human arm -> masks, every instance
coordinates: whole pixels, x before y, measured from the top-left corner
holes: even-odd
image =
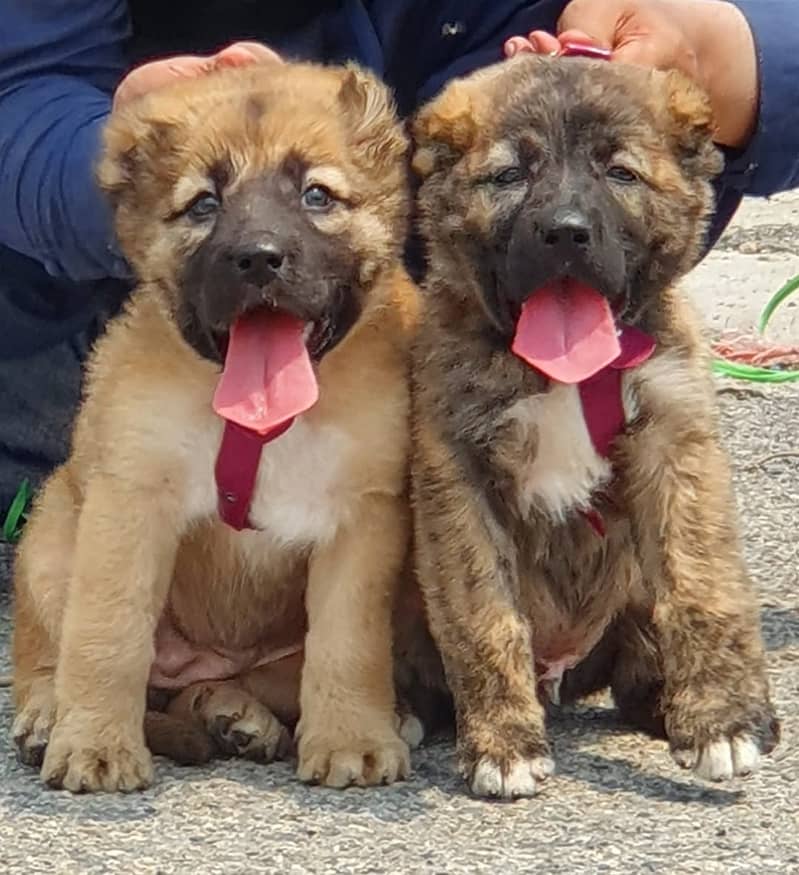
[[[0,202],[8,206],[0,215],[0,243],[43,264],[49,274],[78,282],[108,277],[126,278],[129,270],[117,249],[109,208],[94,178],[103,127],[114,104],[126,101],[176,78],[201,74],[218,66],[277,59],[275,53],[256,43],[235,43],[212,57],[182,56],[145,64],[126,75],[125,42],[130,33],[128,5],[124,0],[94,0],[81,4],[29,0],[25,4],[0,0],[0,14],[4,23],[0,46]]]
[[[735,163],[748,177],[746,194],[766,196],[799,186],[799,103],[796,98],[799,79],[799,4],[794,0],[735,0],[735,4],[746,18],[753,36],[759,74],[759,109],[753,134]],[[737,68],[734,57],[731,62],[732,72]]]
[[[0,214],[0,243],[40,262],[51,275],[79,281],[111,276],[124,277],[128,269],[116,250],[108,205],[94,180],[94,165],[99,152],[102,129],[111,107],[111,96],[125,69],[124,45],[129,33],[128,4],[123,0],[89,0],[83,3],[0,0],[0,17],[3,22],[0,51],[0,201],[5,207]]]

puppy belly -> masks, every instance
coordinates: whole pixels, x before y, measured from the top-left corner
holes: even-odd
[[[167,616],[159,623],[155,640],[155,659],[150,672],[149,685],[156,688],[173,690],[182,689],[196,682],[229,679],[256,668],[273,663],[302,651],[303,645],[302,638],[293,644],[280,647],[270,647],[268,642],[241,650],[204,647],[192,643],[175,628]]]
[[[565,672],[576,667],[587,657],[601,636],[600,634],[579,642],[552,642],[544,650],[535,652],[536,675],[540,681],[561,681]]]
[[[589,655],[599,643],[607,629],[609,623],[600,620],[594,626],[565,629],[561,626],[549,636],[543,636],[538,647],[534,648],[535,671],[540,692],[554,704],[560,704],[560,687],[566,673],[580,665]]]

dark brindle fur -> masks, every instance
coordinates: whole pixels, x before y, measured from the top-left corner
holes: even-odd
[[[415,168],[421,178],[420,207],[430,262],[424,318],[415,358],[415,456],[413,476],[418,573],[456,707],[460,766],[474,793],[507,797],[532,794],[552,769],[540,672],[563,657],[582,660],[564,679],[559,697],[569,700],[609,685],[624,716],[648,730],[665,733],[676,760],[713,780],[745,773],[776,744],[779,728],[769,699],[756,598],[741,557],[728,465],[717,436],[714,391],[697,322],[673,285],[697,260],[712,207],[711,181],[721,168],[705,97],[680,76],[571,59],[552,61],[527,56],[454,83],[417,117]],[[653,335],[658,345],[652,358],[623,378],[629,429],[612,446],[612,468],[592,451],[573,388],[555,387],[509,351],[514,323],[524,295],[565,271],[606,294],[624,319]],[[589,502],[603,514],[608,534],[599,538],[579,510]]]

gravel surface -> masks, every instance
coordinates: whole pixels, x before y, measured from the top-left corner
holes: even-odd
[[[799,456],[799,389],[719,382],[725,438],[732,454],[748,559],[760,590],[771,677],[783,727],[783,743],[758,775],[718,787],[699,783],[671,763],[665,745],[621,729],[604,703],[561,713],[551,729],[559,771],[538,799],[510,804],[489,804],[470,799],[452,775],[450,741],[437,741],[416,754],[414,779],[391,789],[338,793],[299,786],[287,765],[264,767],[231,761],[200,769],[181,769],[159,761],[157,783],[150,791],[130,797],[74,797],[41,788],[34,773],[18,766],[7,740],[11,717],[9,691],[0,689],[0,873],[256,873],[493,873],[497,871],[561,873],[725,873],[799,873]],[[750,327],[769,293],[799,270],[794,241],[799,240],[799,196],[749,205],[713,255],[692,275],[688,284],[713,330]],[[12,608],[0,595],[0,675],[6,670]],[[775,336],[799,342],[798,310],[790,307],[775,326]]]

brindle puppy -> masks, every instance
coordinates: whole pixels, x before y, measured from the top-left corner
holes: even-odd
[[[400,263],[407,216],[407,142],[385,87],[364,72],[293,64],[225,71],[158,91],[118,113],[109,124],[100,177],[114,204],[119,240],[140,281],[126,314],[112,324],[93,356],[71,457],[47,482],[25,534],[16,567],[15,690],[17,716],[13,730],[23,761],[42,766],[43,780],[71,790],[132,790],[149,784],[154,772],[144,732],[147,687],[176,694],[167,713],[146,720],[150,747],[186,759],[207,756],[209,737],[218,751],[267,762],[284,751],[287,729],[299,719],[299,776],[333,786],[392,782],[408,772],[408,747],[398,733],[392,681],[391,610],[410,525],[406,491],[409,438],[408,349],[417,296]],[[228,369],[236,339],[228,330],[246,324],[294,325],[292,348],[318,380],[319,400],[281,436],[264,446],[249,508],[253,531],[237,531],[220,521],[213,473],[223,425],[211,406],[224,358]],[[174,740],[175,723],[202,732],[191,753]],[[255,343],[255,356],[268,354],[271,342]]]
[[[419,115],[415,127],[422,221],[431,263],[415,363],[415,458],[413,467],[418,573],[456,707],[460,767],[474,794],[501,797],[531,796],[554,768],[545,728],[546,700],[570,699],[609,685],[623,714],[646,729],[664,731],[677,762],[712,780],[747,774],[775,746],[779,729],[769,697],[755,595],[742,562],[728,464],[717,435],[713,385],[697,323],[673,284],[698,258],[712,204],[711,181],[721,168],[706,100],[681,76],[575,59],[550,60],[526,56],[452,84]],[[510,351],[521,310],[544,285],[577,281],[598,291],[611,303],[617,326],[635,326],[656,340],[655,353],[644,363],[625,371],[616,397],[628,421],[605,456],[589,436],[577,386],[551,380]]]

